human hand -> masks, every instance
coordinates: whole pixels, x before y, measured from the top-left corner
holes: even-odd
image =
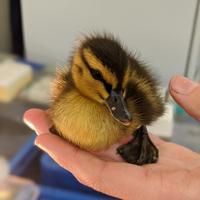
[[[49,132],[49,128],[51,125],[51,121],[46,112],[38,109],[31,109],[25,113],[24,118],[25,122],[36,131],[38,135],[35,142],[38,147],[45,151],[58,163],[64,168],[72,172],[80,182],[102,192],[122,199],[141,200],[151,199],[155,200],[166,199],[186,200],[195,199],[199,199],[200,193],[200,155],[186,148],[179,145],[161,140],[156,137],[151,135],[153,141],[158,148],[160,157],[158,163],[141,166],[134,165],[123,162],[120,157],[116,153],[116,148],[120,144],[116,144],[106,151],[89,153],[78,148],[70,144],[58,136],[54,135]],[[200,85],[196,84],[192,84],[192,87],[189,87],[189,83],[181,77],[176,77],[171,80],[169,89],[172,96],[188,113],[196,119],[200,120]],[[131,138],[126,138],[122,143],[126,142]]]

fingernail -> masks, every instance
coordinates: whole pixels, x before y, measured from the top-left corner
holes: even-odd
[[[178,76],[177,76],[173,78],[170,85],[171,85],[171,89],[177,93],[181,94],[186,95],[190,93],[195,89],[198,84],[184,77]]]

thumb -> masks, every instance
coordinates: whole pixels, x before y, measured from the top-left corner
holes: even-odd
[[[169,88],[170,93],[177,103],[189,114],[193,117],[198,120],[200,120],[200,84],[199,84],[188,79],[182,76],[175,76],[175,77],[171,79],[170,83]]]

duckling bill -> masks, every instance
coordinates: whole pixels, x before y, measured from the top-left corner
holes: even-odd
[[[70,59],[69,68],[60,69],[57,74],[52,89],[52,103],[50,107],[50,114],[54,125],[52,130],[65,139],[83,149],[90,151],[102,150],[108,148],[113,144],[117,142],[125,136],[133,134],[134,138],[126,144],[120,146],[116,151],[127,162],[139,165],[158,162],[158,150],[149,137],[146,126],[158,119],[164,113],[164,105],[163,100],[159,93],[158,87],[158,82],[146,66],[138,61],[120,42],[111,35],[99,35],[86,36],[79,46],[75,49],[73,54]]]
[[[122,95],[117,93],[118,92],[112,91],[111,92],[109,96],[106,100],[106,103],[113,117],[118,121],[125,125],[129,125],[131,123],[132,117],[127,108],[126,102],[125,101]]]

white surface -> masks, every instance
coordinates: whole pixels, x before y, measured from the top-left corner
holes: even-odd
[[[32,79],[32,74],[33,76],[32,69],[29,65],[18,63],[14,61],[10,60],[8,60],[6,61],[0,62],[0,101],[4,101],[6,102],[11,100],[17,95],[19,91],[27,85]]]
[[[48,75],[44,75],[46,76],[43,76],[39,79],[36,81],[34,81],[32,85],[28,88],[22,92],[20,96],[24,98],[33,102],[47,105],[49,104],[51,99],[50,92],[51,85],[54,78],[55,77]]]
[[[171,76],[175,74],[183,74],[189,42],[196,2],[196,0],[167,0],[169,1],[153,0],[149,1],[143,0],[128,0],[124,1],[108,0],[86,0],[82,1],[78,0],[42,0],[22,0],[23,25],[25,38],[26,54],[29,59],[55,66],[57,64],[62,64],[68,57],[74,42],[80,32],[85,32],[97,30],[106,30],[119,36],[133,52],[138,52],[142,59],[149,63],[161,77],[162,82],[166,85]]]
[[[164,115],[157,121],[155,123],[148,127],[149,132],[150,132],[158,136],[163,138],[167,138],[170,139],[172,137],[174,125],[173,109],[173,105],[172,104],[168,104],[167,106],[166,104],[166,111]]]

